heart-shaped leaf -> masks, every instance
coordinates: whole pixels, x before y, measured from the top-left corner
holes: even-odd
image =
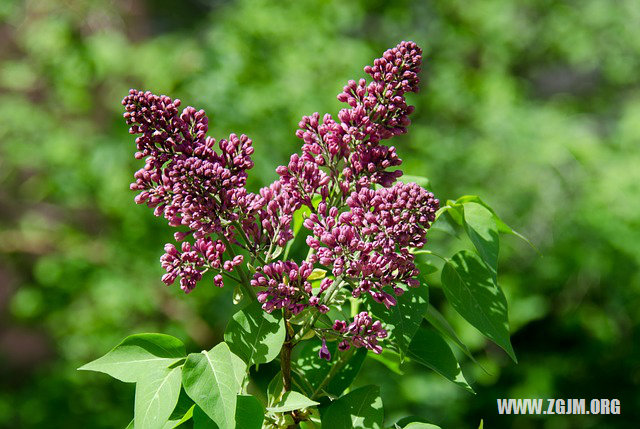
[[[181,367],[177,366],[173,368],[165,368],[159,367],[152,371],[147,372],[144,378],[139,380],[136,385],[134,416],[134,425],[135,429],[156,429],[162,427],[168,420],[178,401],[181,388]]]
[[[277,312],[270,314],[265,312],[258,301],[254,301],[248,306],[234,314],[225,331],[224,338],[232,352],[240,357],[248,366],[269,362],[277,357],[285,339],[285,328],[281,315]]]
[[[144,333],[129,336],[105,355],[79,368],[79,370],[86,370],[102,372],[124,382],[135,382],[145,377],[146,372],[154,370],[158,367],[167,367],[177,362],[185,356],[184,344],[178,339],[168,335],[153,333]]]
[[[238,393],[241,387],[236,372],[239,360],[234,358],[232,353],[226,343],[220,343],[208,352],[194,353],[189,355],[184,365],[183,372],[183,384],[186,392],[197,405],[222,429],[232,429],[236,427],[235,414]]]
[[[370,385],[359,388],[333,402],[326,410],[322,418],[322,426],[333,429],[381,429],[384,416],[382,402],[380,395],[379,387]]]

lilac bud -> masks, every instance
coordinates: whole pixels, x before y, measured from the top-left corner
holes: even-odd
[[[319,357],[328,361],[332,360],[331,359],[331,355],[329,350],[326,344],[326,341],[323,337],[322,344],[322,345],[319,351]]]

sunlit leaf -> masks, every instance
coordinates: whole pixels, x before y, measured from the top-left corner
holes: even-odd
[[[238,380],[232,353],[226,343],[220,343],[208,352],[194,353],[188,356],[183,369],[183,384],[186,392],[197,405],[222,429],[230,429],[235,428],[235,412],[237,400],[237,395],[241,386]]]
[[[381,429],[384,416],[382,401],[380,397],[380,391],[378,386],[369,385],[357,389],[331,403],[324,413],[322,420],[322,426],[333,429]]]
[[[235,313],[227,326],[224,336],[225,341],[233,353],[239,356],[249,365],[269,362],[277,357],[285,338],[285,327],[280,312],[266,313],[258,301],[254,301],[243,309]]]
[[[163,426],[168,420],[177,403],[181,388],[181,373],[182,369],[179,365],[173,368],[167,368],[159,367],[146,373],[144,378],[140,379],[136,385],[134,415],[135,429],[156,429]]]
[[[152,333],[130,335],[105,355],[79,368],[79,370],[87,370],[101,372],[108,374],[115,378],[124,382],[135,382],[144,377],[147,371],[152,371],[159,367],[167,367],[178,362],[181,358],[185,358],[185,351],[184,344],[179,340],[169,335]]]
[[[464,210],[464,228],[475,247],[480,255],[492,272],[495,280],[497,274],[497,270],[499,247],[499,242],[498,231],[495,220],[490,211],[480,204],[473,202],[468,202],[463,204]]]
[[[320,404],[317,402],[312,400],[300,393],[295,391],[288,391],[282,395],[281,400],[274,405],[267,408],[268,411],[275,412],[285,412],[302,409],[314,406]]]

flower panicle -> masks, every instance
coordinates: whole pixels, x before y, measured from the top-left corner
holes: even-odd
[[[350,80],[336,98],[347,105],[335,115],[314,113],[301,119],[295,135],[302,140],[301,153],[291,155],[288,163],[277,168],[278,180],[254,193],[246,190],[248,173],[254,166],[252,140],[246,136],[233,134],[219,141],[209,136],[209,121],[205,112],[189,106],[180,110],[181,100],[132,89],[123,101],[125,119],[136,139],[136,159],[144,159],[144,166],[135,173],[131,189],[137,191],[136,203],[145,204],[180,230],[173,235],[178,244],[167,244],[160,262],[166,273],[161,280],[170,285],[179,278],[181,289],[191,292],[206,272],[212,272],[214,286],[224,285],[223,274],[243,281],[232,274],[248,254],[260,263],[248,284],[257,289],[257,298],[266,312],[281,310],[294,316],[309,307],[326,314],[334,298],[348,290],[354,298],[371,299],[390,308],[409,287],[419,287],[418,270],[411,250],[425,246],[427,233],[440,204],[432,193],[413,183],[399,183],[401,161],[394,146],[383,145],[382,141],[406,133],[414,107],[407,104],[406,94],[418,91],[423,52],[415,43],[403,41],[363,69],[370,79]],[[388,336],[381,321],[374,321],[368,312],[361,312],[350,321],[336,320],[332,330],[339,338],[338,349],[343,351],[352,347],[364,347],[376,353],[382,352],[378,342]],[[294,238],[293,225],[294,213],[304,207],[311,212],[302,224],[309,232],[305,240],[311,251],[305,261],[276,260],[276,255]],[[315,290],[309,279],[315,265],[325,266],[333,276],[324,278]],[[331,356],[324,335],[319,357],[329,360]],[[235,246],[243,247],[244,253],[233,252]]]

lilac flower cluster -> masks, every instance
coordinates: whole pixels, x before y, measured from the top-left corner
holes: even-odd
[[[172,284],[179,275],[181,277],[180,281],[181,287],[185,292],[189,292],[195,288],[196,284],[202,277],[203,272],[199,269],[206,265],[214,269],[223,269],[226,271],[233,271],[234,267],[242,263],[243,259],[243,255],[237,255],[232,259],[222,262],[222,256],[226,249],[225,245],[221,240],[213,241],[208,237],[204,239],[200,238],[192,245],[187,242],[183,242],[181,248],[182,252],[178,251],[173,244],[165,244],[165,253],[161,258],[162,267],[168,272],[162,277],[162,281],[167,284]],[[214,286],[223,287],[223,279],[221,274],[214,275]]]
[[[408,117],[415,109],[407,104],[404,94],[408,92],[417,92],[422,58],[420,49],[414,42],[403,42],[384,53],[382,57],[374,61],[374,65],[365,67],[365,72],[374,79],[368,85],[365,79],[349,82],[338,96],[339,100],[348,104],[350,108],[344,108],[339,112],[337,121],[329,114],[324,115],[321,123],[319,113],[303,117],[299,124],[299,130],[295,133],[303,141],[301,161],[326,167],[335,188],[341,190],[346,197],[352,190],[358,190],[376,183],[388,188],[403,173],[398,170],[388,172],[388,168],[402,165],[394,147],[381,146],[380,141],[406,132],[406,128],[410,123]],[[306,183],[303,177],[299,182],[305,187]]]
[[[427,230],[434,219],[439,203],[432,194],[414,183],[406,184],[399,183],[390,188],[381,188],[377,190],[365,189],[352,193],[346,203],[350,210],[339,213],[337,206],[327,210],[326,205],[320,204],[318,210],[305,220],[304,226],[312,231],[313,235],[307,237],[307,244],[317,251],[309,260],[331,268],[334,276],[342,276],[357,282],[354,286],[352,293],[354,297],[358,297],[364,292],[369,293],[373,299],[389,307],[396,304],[395,297],[382,289],[390,284],[395,295],[400,295],[405,291],[396,284],[402,283],[412,286],[420,286],[416,277],[420,273],[414,263],[414,256],[409,252],[409,248],[422,247],[425,243]]]
[[[310,305],[315,306],[321,313],[325,313],[330,309],[325,305],[321,303],[318,295],[312,295],[312,284],[307,280],[313,269],[312,265],[306,261],[299,265],[292,261],[278,261],[262,267],[260,271],[256,272],[251,282],[251,286],[266,288],[257,294],[258,301],[263,304],[262,308],[269,313],[276,309],[285,309],[294,315],[299,313]],[[320,289],[320,293],[324,292],[332,282],[328,279],[324,279]]]
[[[161,262],[166,272],[162,281],[171,285],[177,278],[184,292],[190,292],[208,269],[214,273],[214,285],[223,287],[225,274],[257,289],[257,298],[267,312],[283,309],[290,314],[297,314],[310,306],[325,314],[339,289],[347,287],[355,299],[365,294],[388,308],[396,304],[396,297],[405,292],[402,286],[418,287],[418,272],[410,249],[425,246],[427,229],[434,220],[439,203],[431,193],[415,184],[395,183],[403,172],[395,168],[403,164],[394,147],[383,145],[382,141],[406,132],[414,108],[406,103],[405,93],[417,92],[422,58],[420,49],[414,42],[402,42],[364,68],[371,80],[349,81],[337,99],[347,104],[336,116],[314,114],[302,117],[296,134],[303,142],[300,154],[293,154],[288,163],[275,169],[280,179],[256,193],[246,191],[247,173],[252,167],[253,142],[246,136],[233,134],[218,142],[207,135],[209,124],[205,111],[189,107],[179,111],[180,101],[132,89],[123,101],[125,118],[132,134],[138,134],[136,159],[145,159],[145,165],[135,174],[131,189],[139,191],[135,201],[153,208],[156,216],[164,216],[171,226],[183,228],[173,236],[181,245],[167,244]],[[355,345],[380,353],[378,340],[388,336],[381,324],[364,311],[351,322],[337,321],[333,328],[340,336],[340,351]],[[311,251],[305,262],[275,261],[276,255],[294,238],[292,226],[294,213],[304,205],[312,212],[303,224],[312,233],[306,239]],[[324,278],[315,294],[309,279],[315,263],[329,268],[335,279]],[[242,266],[244,257],[234,251],[233,247],[240,247],[260,264],[249,282]],[[319,356],[331,359],[324,342]]]
[[[361,312],[355,316],[352,322],[348,324],[344,321],[340,320],[336,320],[333,326],[333,330],[339,334],[342,338],[338,345],[338,349],[342,351],[346,351],[352,346],[357,348],[364,347],[379,355],[382,351],[382,347],[378,344],[378,339],[383,339],[387,337],[387,332],[382,326],[381,321],[373,321],[368,312]]]
[[[207,136],[208,120],[203,110],[197,111],[192,107],[187,107],[179,114],[180,100],[172,101],[168,96],[158,96],[151,93],[131,90],[121,103],[125,106],[124,116],[132,134],[141,134],[135,139],[138,150],[135,156],[139,159],[146,157],[145,166],[135,173],[131,189],[141,191],[135,199],[138,204],[146,203],[157,216],[163,215],[173,227],[187,226],[188,231],[175,233],[176,240],[181,241],[191,234],[195,240],[195,244],[183,243],[181,254],[172,244],[165,247],[166,252],[161,261],[167,273],[163,278],[164,283],[171,284],[180,275],[182,289],[186,292],[191,291],[206,269],[217,269],[232,268],[242,262],[241,258],[232,258],[232,263],[222,261],[225,246],[218,241],[214,246],[209,236],[214,233],[233,240],[233,231],[229,225],[243,214],[244,201],[248,201],[245,185],[248,171],[254,166],[251,157],[253,153],[252,141],[246,136],[231,134],[228,140],[222,139],[218,144],[220,154],[214,150],[216,140]],[[219,273],[214,279],[215,285],[222,286],[222,277]],[[210,244],[217,250],[212,252]]]

